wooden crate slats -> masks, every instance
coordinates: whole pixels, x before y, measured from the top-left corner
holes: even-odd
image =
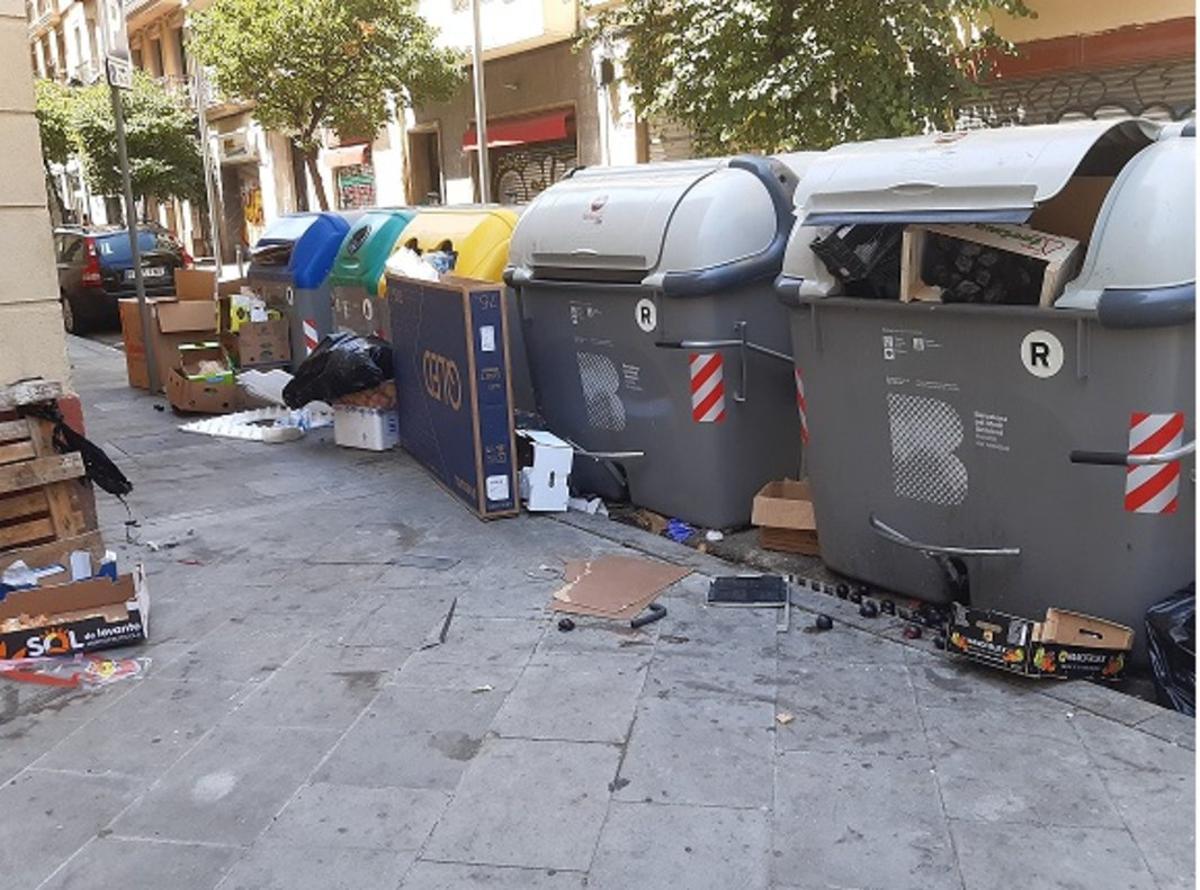
[[[99,531],[90,531],[82,535],[72,538],[60,539],[48,543],[12,550],[0,551],[0,572],[16,561],[21,560],[30,566],[38,567],[56,563],[62,565],[69,573],[69,561],[71,553],[78,550],[88,551],[91,555],[95,566],[103,559],[105,547]]]

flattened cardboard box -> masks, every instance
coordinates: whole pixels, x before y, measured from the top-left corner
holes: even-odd
[[[78,654],[126,645],[147,639],[150,601],[143,566],[138,564],[132,573],[120,576],[115,582],[107,578],[94,578],[71,583],[11,592],[0,603],[0,658],[15,658]]]
[[[765,549],[817,556],[820,552],[815,514],[811,499],[811,492],[807,482],[786,479],[768,483],[755,495],[753,502],[751,523],[760,527],[760,544]]]
[[[400,406],[400,444],[450,491],[484,519],[517,514],[517,476],[508,339],[506,328],[506,294],[502,284],[451,278],[435,282],[389,276],[387,288],[398,402]]]
[[[1118,680],[1124,671],[1135,633],[1126,626],[1074,612],[1050,608],[1043,623],[991,610],[971,609],[956,603],[949,630],[947,651],[1008,671],[1034,677],[1079,678],[1101,680]]]

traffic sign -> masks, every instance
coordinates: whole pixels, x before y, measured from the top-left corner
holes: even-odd
[[[132,67],[123,0],[101,0],[104,37],[107,81],[112,87],[122,89],[132,89]]]

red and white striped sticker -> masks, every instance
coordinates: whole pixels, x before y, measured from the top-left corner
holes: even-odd
[[[796,398],[800,424],[801,438],[803,443],[807,444],[809,440],[809,430],[807,420],[807,409],[804,385],[801,370],[797,368],[794,372],[796,389]]]
[[[302,323],[304,342],[307,355],[313,353],[319,342],[319,338],[315,320],[311,319],[303,319]]]
[[[722,422],[725,418],[725,391],[723,381],[723,361],[720,353],[692,353],[690,357],[690,379],[692,414],[693,420],[698,423]]]
[[[1155,514],[1173,513],[1177,510],[1180,470],[1180,461],[1127,467],[1124,507],[1127,512]],[[1182,412],[1153,414],[1136,412],[1131,415],[1129,439],[1129,454],[1148,455],[1172,450],[1181,447],[1184,427],[1184,416]]]

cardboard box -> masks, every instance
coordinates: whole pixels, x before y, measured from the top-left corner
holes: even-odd
[[[181,365],[172,369],[167,379],[166,394],[169,402],[178,411],[192,413],[224,414],[240,410],[243,402],[225,351],[215,341],[180,345]],[[215,373],[204,370],[212,363],[220,363],[221,369]]]
[[[160,386],[164,386],[172,370],[180,364],[179,346],[208,338],[217,331],[216,304],[210,301],[191,300],[182,302],[174,298],[147,299],[151,317],[151,333]],[[146,363],[146,348],[143,338],[137,299],[121,299],[119,309],[129,384],[137,388],[148,389],[149,385]]]
[[[373,451],[385,451],[393,448],[399,443],[399,419],[396,409],[381,409],[360,407],[338,403],[333,406],[335,445]]]
[[[182,301],[191,300],[213,300],[215,295],[227,295],[240,292],[241,288],[245,283],[245,279],[228,280],[215,283],[216,271],[209,269],[176,269],[174,273],[175,291],[176,298]]]
[[[289,323],[285,318],[258,322],[244,322],[238,327],[236,335],[238,367],[245,368],[284,364],[290,361]]]
[[[942,288],[925,282],[922,273],[927,237],[932,234],[974,243],[1038,261],[1043,266],[1038,305],[1048,308],[1060,296],[1066,283],[1077,273],[1082,256],[1080,242],[1070,237],[1043,232],[1025,226],[1001,224],[976,224],[972,225],[910,225],[904,230],[901,254],[901,278],[900,299],[905,302],[916,301],[938,302],[942,301]]]
[[[400,444],[450,491],[484,519],[518,513],[516,464],[505,290],[503,284],[448,278],[438,282],[389,277],[387,288],[397,392],[400,409]]]
[[[11,592],[0,603],[0,658],[15,658],[86,653],[142,641],[148,637],[149,595],[142,566],[138,565],[132,573],[120,576],[115,581],[99,577],[66,584],[47,586]]]
[[[791,480],[783,480],[768,483],[754,496],[751,523],[760,527],[760,545],[766,549],[816,556],[820,554],[815,514],[811,500],[811,492],[807,482]]]
[[[528,459],[523,459],[520,471],[520,493],[528,511],[535,512],[562,512],[568,509],[570,475],[573,463],[573,449],[570,444],[545,430],[516,430],[517,435],[527,442]]]
[[[1134,639],[1134,631],[1123,625],[1074,612],[1049,608],[1042,623],[992,610],[972,609],[956,603],[949,628],[947,651],[1008,671],[1034,677],[1079,678],[1098,680],[1116,680],[1123,674]]]

